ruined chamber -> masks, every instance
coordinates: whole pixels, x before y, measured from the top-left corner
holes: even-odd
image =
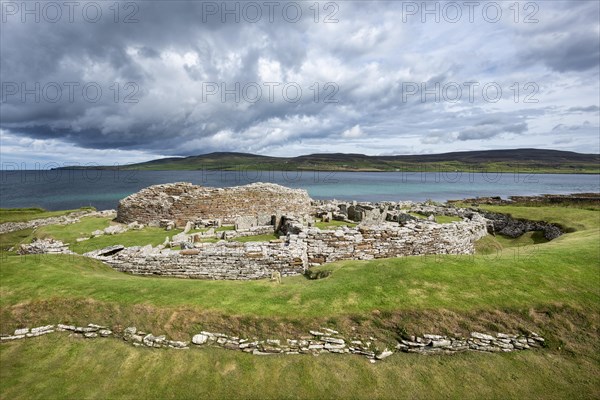
[[[188,183],[173,183],[151,186],[129,196],[119,202],[116,221],[126,223],[137,222],[152,226],[160,226],[162,221],[169,220],[174,221],[176,227],[183,227],[188,221],[205,220],[218,220],[220,224],[235,224],[247,218],[246,225],[251,226],[274,225],[282,215],[306,215],[311,213],[311,199],[305,190],[287,188],[279,185],[267,183],[258,183],[242,186],[223,188],[216,188],[199,186]]]

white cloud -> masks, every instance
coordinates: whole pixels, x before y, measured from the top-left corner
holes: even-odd
[[[353,126],[353,127],[342,132],[341,136],[345,138],[357,138],[363,136],[364,133],[361,128],[360,125]]]

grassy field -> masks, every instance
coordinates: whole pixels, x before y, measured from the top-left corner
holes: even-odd
[[[121,170],[216,170],[233,171],[242,174],[252,171],[373,171],[439,172],[481,172],[494,173],[498,172],[513,173],[589,173],[596,174],[600,172],[597,156],[563,152],[528,149],[502,150],[498,152],[464,152],[441,155],[400,156],[392,157],[366,156],[358,154],[315,154],[289,158],[273,157],[239,153],[215,153],[183,158],[167,158],[120,166]],[[114,166],[106,166],[101,169],[114,169]]]
[[[0,223],[11,222],[24,222],[36,219],[46,218],[67,215],[74,212],[80,211],[95,210],[93,207],[83,207],[79,209],[56,211],[48,211],[42,208],[11,208],[13,209],[0,208]]]
[[[216,349],[181,352],[130,348],[115,340],[82,341],[59,335],[0,345],[0,398],[200,398],[375,398],[600,398],[600,246],[600,211],[573,208],[501,206],[484,208],[510,213],[514,216],[557,223],[572,232],[545,244],[537,232],[515,239],[489,237],[478,243],[479,255],[411,257],[384,260],[339,262],[320,267],[334,271],[328,278],[312,281],[300,276],[284,278],[281,285],[266,280],[247,282],[184,280],[133,276],[119,273],[96,261],[77,256],[16,256],[3,254],[0,272],[0,332],[8,332],[17,327],[61,322],[79,324],[94,322],[119,327],[132,326],[185,341],[202,329],[228,332],[242,336],[290,337],[326,325],[347,333],[374,335],[381,341],[392,343],[399,332],[420,333],[467,333],[472,330],[510,332],[533,330],[547,338],[548,348],[516,354],[463,354],[450,357],[428,357],[400,354],[374,365],[356,356],[256,357]]]
[[[179,229],[174,229],[168,232],[161,228],[153,227],[146,227],[140,230],[131,230],[115,235],[103,235],[81,242],[77,242],[76,239],[82,237],[89,237],[94,230],[102,230],[111,225],[111,219],[104,217],[90,217],[88,218],[83,218],[77,223],[65,225],[48,225],[39,227],[34,231],[30,229],[3,234],[0,234],[0,247],[4,252],[10,247],[16,246],[20,243],[29,243],[35,238],[53,238],[69,244],[70,249],[79,254],[113,245],[121,244],[125,246],[131,246],[152,244],[154,246],[163,243],[167,236],[171,237],[183,231]]]
[[[566,354],[556,354],[540,351],[515,354],[462,354],[450,357],[407,355],[391,357],[384,362],[373,365],[356,356],[278,356],[260,357],[223,350],[213,349],[185,351],[165,351],[134,348],[120,342],[109,340],[87,341],[68,338],[64,336],[34,339],[28,342],[14,343],[1,346],[0,391],[5,399],[56,398],[76,399],[198,399],[211,398],[234,399],[248,398],[255,399],[407,398],[414,399],[448,398],[465,399],[549,398],[556,399],[593,399],[600,395],[597,382],[589,379],[589,370],[598,367]]]

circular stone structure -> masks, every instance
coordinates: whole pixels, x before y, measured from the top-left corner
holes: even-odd
[[[291,215],[300,216],[312,213],[311,199],[306,191],[301,189],[292,189],[269,183],[257,183],[241,186],[222,188],[205,187],[182,182],[150,186],[121,200],[118,206],[116,221],[126,223],[137,222],[152,226],[159,226],[161,220],[173,220],[177,226],[183,226],[189,221],[219,219],[225,224],[233,224],[238,217],[253,217],[265,225],[272,224],[273,218],[283,215]]]

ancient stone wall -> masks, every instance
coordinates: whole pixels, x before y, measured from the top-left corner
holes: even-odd
[[[273,272],[278,272],[283,276],[302,274],[307,267],[306,244],[300,240],[292,238],[288,240],[276,240],[269,242],[251,242],[247,243],[233,242],[204,243],[192,249],[182,251],[162,250],[150,247],[142,247],[128,248],[109,257],[97,257],[110,265],[118,271],[141,275],[158,275],[184,278],[243,280],[269,278]]]
[[[367,357],[372,363],[382,360],[399,352],[426,354],[453,354],[466,351],[491,352],[510,352],[545,347],[545,339],[534,332],[527,334],[508,334],[504,333],[490,334],[473,332],[467,337],[427,334],[402,338],[395,346],[387,345],[373,337],[345,336],[336,330],[321,327],[319,331],[310,330],[308,335],[292,339],[247,339],[225,334],[203,331],[191,337],[191,341],[177,341],[168,339],[165,335],[155,335],[139,330],[135,327],[127,327],[121,332],[121,327],[111,328],[95,324],[84,326],[58,324],[37,327],[16,329],[12,334],[0,335],[0,342],[5,342],[36,337],[61,332],[70,332],[69,336],[89,339],[100,338],[120,338],[136,347],[181,349],[185,350],[195,347],[199,348],[211,346],[258,355],[282,354],[297,355],[302,354],[317,355],[325,353],[342,354],[354,354]]]
[[[450,254],[472,254],[474,250],[474,242],[487,234],[486,220],[479,218],[471,221],[446,224],[428,223],[430,222],[408,223],[403,226],[389,224],[324,231],[316,229],[309,229],[304,233],[298,234],[306,239],[309,264],[320,264],[333,261],[350,259],[361,260],[417,255]]]
[[[119,271],[143,275],[160,275],[189,278],[245,280],[267,278],[274,272],[279,272],[282,276],[301,274],[310,266],[340,260],[364,260],[415,255],[450,254],[473,254],[474,242],[487,234],[486,222],[482,217],[468,221],[443,224],[431,222],[409,223],[403,226],[387,223],[380,226],[365,226],[332,230],[322,230],[315,228],[308,228],[291,219],[287,220],[287,235],[281,239],[268,242],[238,242],[196,243],[194,248],[182,251],[154,248],[150,246],[127,248],[108,257],[100,257],[91,253],[87,255],[101,259]]]
[[[129,223],[135,221],[154,226],[159,226],[161,220],[174,220],[177,226],[185,226],[186,222],[202,219],[221,219],[223,224],[236,224],[236,218],[247,216],[257,218],[256,225],[272,224],[274,216],[311,214],[311,200],[305,190],[287,188],[276,184],[258,183],[243,186],[224,188],[212,188],[193,185],[189,183],[174,183],[151,186],[127,197],[119,202],[117,217],[118,222]]]

